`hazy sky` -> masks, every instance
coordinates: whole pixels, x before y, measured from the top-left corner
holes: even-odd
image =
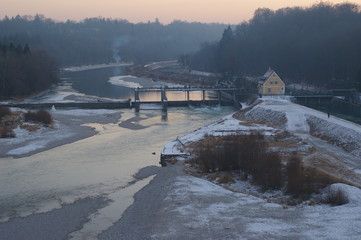
[[[9,16],[42,14],[46,17],[58,20],[64,20],[68,19],[75,20],[80,20],[89,17],[107,17],[125,19],[131,22],[142,22],[153,21],[157,18],[163,23],[168,23],[174,20],[199,21],[202,22],[220,22],[228,24],[235,24],[249,19],[253,16],[254,10],[260,7],[266,7],[272,9],[276,9],[289,6],[308,6],[321,1],[313,0],[0,0],[0,17]],[[330,0],[329,2],[336,3],[345,2],[345,0]],[[361,0],[351,0],[350,2],[361,4]]]

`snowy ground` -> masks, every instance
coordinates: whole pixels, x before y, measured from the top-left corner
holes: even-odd
[[[170,87],[184,87],[184,85],[179,84],[169,83],[158,81],[153,81],[152,79],[148,78],[137,77],[129,75],[125,76],[115,76],[110,78],[109,81],[112,84],[126,87],[131,88],[138,88],[163,87],[167,86]]]
[[[24,99],[23,102],[28,103],[36,103],[63,102],[98,102],[99,100],[114,101],[114,99],[104,98],[102,98],[95,96],[86,95],[78,92],[73,89],[71,83],[64,81],[56,85],[49,89],[34,96]]]
[[[183,146],[201,139],[207,134],[217,136],[231,134],[248,134],[253,131],[260,131],[266,135],[274,135],[281,131],[289,131],[294,137],[293,141],[297,144],[297,148],[289,150],[301,152],[304,155],[308,155],[304,160],[305,164],[320,166],[324,165],[324,170],[330,173],[330,171],[349,182],[353,182],[357,186],[361,186],[361,158],[361,129],[360,125],[332,116],[326,114],[291,102],[287,99],[264,98],[260,103],[252,107],[248,107],[234,115],[227,116],[214,123],[210,124],[184,136],[178,138],[164,146],[163,154],[173,155],[183,154],[185,150]],[[316,152],[312,153],[308,150],[312,147],[317,148]],[[338,171],[332,170],[332,167],[336,167]]]
[[[154,180],[135,195],[135,202],[124,214],[122,218],[111,227],[98,236],[98,239],[212,239],[325,239],[359,239],[361,232],[360,226],[361,222],[361,190],[357,188],[335,183],[332,187],[341,188],[346,192],[350,200],[348,204],[335,207],[324,205],[311,206],[285,207],[245,194],[232,192],[208,181],[187,175],[182,170],[182,164],[177,164],[160,169]]]
[[[116,122],[120,117],[120,112],[116,110],[88,110],[75,109],[71,110],[61,110],[49,111],[56,122],[50,127],[42,127],[38,130],[33,132],[17,127],[14,131],[16,138],[0,138],[0,157],[22,157],[27,156],[58,146],[76,141],[96,134],[97,133],[93,128],[86,126],[86,124],[95,122],[100,123],[109,123]]]
[[[266,196],[260,198],[245,194],[230,191],[206,180],[183,174],[175,174],[174,178],[162,184],[157,178],[163,178],[160,173],[151,184],[137,194],[139,201],[128,211],[120,222],[100,236],[109,236],[101,239],[115,239],[130,236],[129,233],[121,232],[124,226],[136,236],[152,239],[316,239],[359,239],[361,220],[361,192],[359,188],[343,184],[332,184],[331,188],[344,190],[349,199],[350,203],[340,206],[318,205],[314,206],[300,205],[296,207],[286,206],[268,202]],[[356,124],[319,112],[290,102],[290,100],[267,98],[252,108],[248,108],[243,113],[228,116],[168,143],[163,150],[163,154],[184,154],[186,150],[185,145],[200,140],[205,134],[218,135],[241,133],[247,134],[254,130],[261,131],[267,134],[276,134],[279,129],[286,130],[303,141],[308,146],[314,147],[318,156],[324,155],[332,166],[331,170],[313,159],[311,155],[306,157],[307,164],[325,168],[354,185],[361,186],[361,162],[360,157],[361,127]],[[135,231],[125,222],[135,215],[141,205],[142,195],[146,193],[148,197],[156,188],[153,184],[167,193],[154,210],[147,221],[155,223],[152,227],[146,225]],[[247,119],[247,114],[250,120],[264,123],[246,123],[233,117]],[[313,132],[319,135],[328,137],[328,142],[309,134]],[[240,192],[248,192],[242,189],[242,185],[238,185]],[[179,166],[171,166],[167,168],[182,168]],[[272,122],[271,118],[278,118]],[[244,188],[250,185],[244,184]]]
[[[131,63],[109,63],[107,64],[103,64],[89,65],[77,66],[64,68],[63,70],[68,71],[74,71],[72,72],[78,71],[82,71],[95,69],[111,67],[125,66],[129,66],[133,64]]]

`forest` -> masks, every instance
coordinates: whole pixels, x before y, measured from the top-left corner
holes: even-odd
[[[211,43],[204,43],[199,51],[192,54],[183,55],[179,58],[182,63],[195,69],[239,76],[260,76],[271,66],[277,73],[287,81],[310,83],[329,87],[344,88],[356,87],[361,90],[361,17],[360,6],[352,3],[334,4],[320,2],[310,7],[304,8],[297,7],[280,9],[275,11],[265,8],[261,8],[255,11],[253,18],[234,27],[228,26],[224,31],[221,40]]]
[[[157,61],[175,59],[181,54],[193,52],[198,50],[202,42],[219,40],[226,25],[222,24],[208,24],[193,22],[191,23],[179,21],[175,21],[166,25],[161,24],[156,18],[154,22],[140,23],[131,23],[125,20],[120,19],[100,18],[88,18],[78,22],[72,21],[58,22],[40,15],[34,16],[18,16],[10,18],[5,16],[0,22],[0,42],[7,44],[11,43],[24,45],[27,44],[33,49],[37,49],[45,50],[50,56],[54,58],[59,66],[65,66],[102,63],[118,61],[124,61],[138,63],[146,63],[152,61]]]
[[[6,99],[24,96],[47,88],[58,81],[57,70],[55,63],[44,51],[36,50],[38,51],[32,51],[27,44],[23,45],[5,44],[0,44],[0,99]]]

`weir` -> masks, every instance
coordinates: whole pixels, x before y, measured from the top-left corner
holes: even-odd
[[[166,87],[162,88],[138,88],[134,90],[134,102],[130,99],[123,101],[108,101],[86,102],[56,102],[34,103],[6,103],[0,104],[2,106],[30,109],[45,109],[54,107],[57,108],[69,108],[92,109],[112,109],[135,108],[135,111],[140,111],[140,104],[161,104],[163,112],[166,112],[168,107],[181,107],[190,106],[213,105],[232,106],[239,107],[239,101],[243,93],[242,89],[236,88],[189,88],[191,87],[183,88],[171,88]],[[142,101],[140,97],[140,92],[161,92],[161,99],[154,101]],[[168,101],[167,92],[173,91],[181,91],[186,93],[186,96],[184,100],[176,101]],[[201,100],[192,100],[189,92],[198,91],[202,92]],[[216,92],[216,99],[206,99],[206,92]]]
[[[238,107],[239,105],[240,96],[243,94],[243,89],[237,88],[218,88],[196,87],[161,87],[159,88],[138,88],[134,90],[135,102],[134,100],[133,104],[137,112],[138,110],[139,112],[140,104],[162,104],[162,111],[167,111],[168,106],[169,107],[187,106],[194,105],[221,105],[234,106]],[[139,98],[141,92],[161,92],[161,99],[158,101],[141,101],[140,96]],[[184,101],[169,101],[167,97],[167,92],[186,92]],[[192,100],[190,97],[190,92],[198,92],[202,92],[201,100]],[[217,97],[216,99],[206,99],[206,92],[215,92]]]

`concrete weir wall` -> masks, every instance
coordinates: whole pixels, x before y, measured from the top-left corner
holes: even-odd
[[[114,109],[127,108],[131,108],[131,104],[130,101],[121,101],[117,102],[79,102],[55,103],[57,102],[51,103],[18,103],[0,104],[0,106],[15,107],[19,108],[34,109],[41,109],[52,108],[53,106],[56,108],[71,108],[92,109]]]

